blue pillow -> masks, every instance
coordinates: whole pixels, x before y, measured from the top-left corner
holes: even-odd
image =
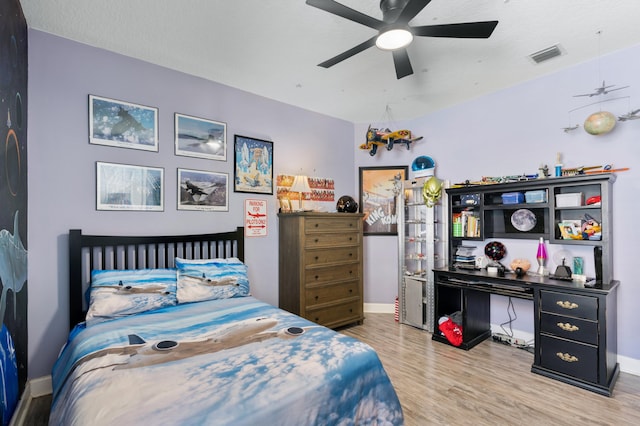
[[[86,320],[88,326],[105,320],[134,314],[177,304],[176,291],[177,287],[176,276],[176,269],[141,269],[139,270],[93,270],[91,275],[90,302]]]
[[[184,303],[215,299],[223,299],[248,296],[250,292],[249,282],[247,274],[247,266],[237,258],[192,260],[176,258],[177,276],[177,295],[178,303]]]

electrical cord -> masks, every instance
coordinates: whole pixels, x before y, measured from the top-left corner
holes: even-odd
[[[504,322],[500,324],[501,329],[505,332],[504,333],[510,337],[513,337],[513,333],[512,324],[517,318],[517,314],[516,314],[514,305],[511,297],[509,297],[508,300],[507,312],[509,319],[509,320]],[[503,327],[508,324],[509,328],[509,332]],[[513,313],[513,318],[511,314],[511,313]]]

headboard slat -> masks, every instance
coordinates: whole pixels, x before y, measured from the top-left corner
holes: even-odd
[[[168,268],[175,267],[175,256],[190,259],[201,259],[219,257],[237,257],[244,262],[244,227],[238,227],[235,231],[210,234],[174,236],[123,236],[83,235],[81,230],[75,229],[69,231],[69,314],[70,328],[83,321],[86,315],[85,292],[90,283],[91,270],[116,269],[131,269],[132,264],[134,269],[145,268]],[[159,259],[163,259],[162,265]]]

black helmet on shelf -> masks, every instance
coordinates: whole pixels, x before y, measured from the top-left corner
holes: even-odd
[[[345,195],[339,198],[336,205],[336,210],[339,212],[344,212],[355,213],[358,209],[358,204],[351,196]]]

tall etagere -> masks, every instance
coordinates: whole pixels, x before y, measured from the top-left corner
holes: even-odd
[[[427,207],[422,194],[424,184],[428,177],[405,180],[398,192],[397,206],[399,261],[398,319],[402,323],[434,332],[434,278],[433,269],[445,267],[448,257],[447,222],[448,201],[445,195],[434,207]]]

